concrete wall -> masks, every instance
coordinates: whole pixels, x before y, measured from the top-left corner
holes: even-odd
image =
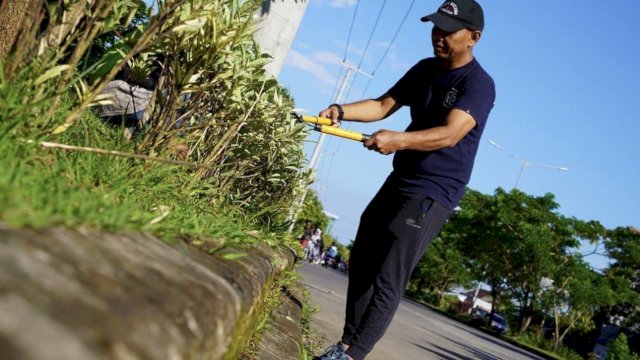
[[[254,36],[260,45],[262,51],[267,53],[274,57],[274,60],[266,66],[267,71],[277,78],[286,58],[287,54],[294,39],[307,7],[309,0],[265,0],[260,10],[256,13],[255,18],[258,24],[258,30]]]
[[[293,253],[283,250],[274,250],[265,246],[242,250],[247,256],[233,261],[210,255],[184,243],[169,244],[145,233],[105,233],[86,228],[16,229],[0,222],[0,359],[41,360],[59,360],[201,359],[220,360],[237,359],[255,328],[261,314],[268,310],[264,304],[272,302],[265,297],[279,273],[292,266]]]

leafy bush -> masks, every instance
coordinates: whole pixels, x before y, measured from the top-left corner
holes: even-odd
[[[636,360],[640,359],[640,357],[636,354],[631,352],[628,345],[628,341],[626,336],[624,333],[620,333],[609,345],[608,350],[607,360]]]
[[[286,229],[288,207],[308,183],[308,174],[301,170],[304,160],[302,141],[306,134],[288,114],[294,103],[287,92],[265,73],[264,66],[270,59],[260,51],[253,38],[253,15],[261,0],[171,0],[158,3],[158,8],[150,11],[138,0],[102,0],[91,3],[73,2],[66,5],[51,3],[33,12],[11,54],[0,62],[0,141],[63,141],[62,134],[78,126],[78,121],[90,108],[107,101],[101,94],[107,83],[127,64],[141,76],[153,69],[152,61],[162,68],[160,80],[146,113],[150,118],[149,124],[133,144],[121,142],[106,150],[119,150],[171,160],[178,156],[177,148],[187,146],[187,160],[195,166],[176,170],[188,175],[184,193],[195,201],[205,200],[214,207],[228,206],[242,211],[249,221],[262,226],[270,232]],[[81,137],[66,137],[77,145],[86,146]]]
[[[527,333],[521,333],[513,338],[518,341],[528,345],[545,351],[553,354],[553,341],[540,337],[532,336]],[[570,349],[564,346],[560,346],[555,353],[556,354],[563,359],[572,360],[582,360],[582,357],[578,354]]]

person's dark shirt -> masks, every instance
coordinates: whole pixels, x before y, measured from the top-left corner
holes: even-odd
[[[459,109],[468,113],[474,118],[477,125],[454,146],[432,151],[401,150],[396,153],[393,162],[393,171],[386,183],[397,187],[402,191],[427,195],[451,210],[458,204],[464,193],[465,187],[469,181],[478,145],[490,111],[495,102],[495,86],[493,80],[475,59],[462,67],[452,70],[444,70],[437,58],[428,58],[422,60],[412,67],[387,93],[399,104],[410,106],[411,122],[406,131],[422,130],[444,125],[447,116],[452,109]]]

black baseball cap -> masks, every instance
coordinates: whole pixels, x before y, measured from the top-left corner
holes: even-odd
[[[483,31],[484,25],[484,16],[483,11],[479,3],[474,0],[448,0],[443,3],[435,13],[422,17],[421,21],[426,22],[431,21],[439,28],[447,32],[454,32],[466,28],[473,30]]]

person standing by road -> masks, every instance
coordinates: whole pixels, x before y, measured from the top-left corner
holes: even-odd
[[[422,17],[423,22],[433,22],[431,40],[435,56],[421,60],[408,71],[390,90],[380,97],[344,105],[333,104],[318,114],[323,117],[331,118],[334,126],[340,126],[340,120],[370,122],[386,118],[403,106],[410,106],[411,122],[404,132],[381,130],[374,133],[363,145],[367,148],[385,155],[394,153],[393,170],[362,214],[358,231],[351,251],[345,323],[341,340],[318,358],[322,360],[360,360],[365,358],[386,331],[396,311],[414,267],[462,197],[470,177],[482,133],[495,99],[495,82],[474,57],[473,49],[480,39],[484,26],[483,10],[477,2],[472,0],[453,0],[444,2],[435,13]]]
[[[311,238],[312,241],[314,246],[311,250],[310,256],[308,260],[312,263],[318,258],[319,254],[319,250],[322,242],[323,242],[322,237],[322,230],[319,228],[317,228],[314,233],[314,234]]]

